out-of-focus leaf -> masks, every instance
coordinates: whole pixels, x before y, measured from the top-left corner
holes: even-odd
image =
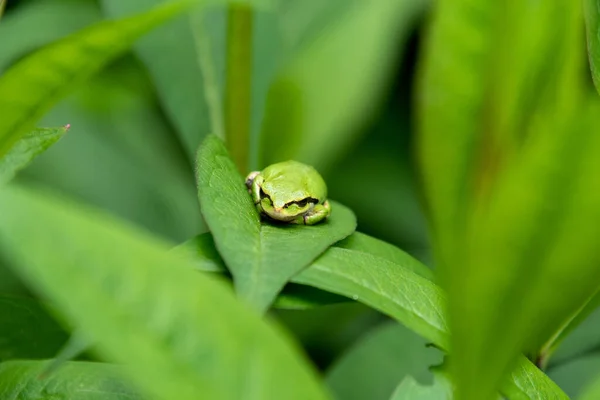
[[[213,235],[216,245],[232,274],[238,294],[261,311],[265,311],[290,278],[307,266],[332,244],[348,236],[355,230],[356,222],[354,215],[351,211],[339,203],[331,202],[332,214],[325,222],[312,226],[262,223],[242,178],[230,158],[221,140],[210,134],[198,151],[198,191],[202,213]]]
[[[590,287],[582,291],[578,283],[581,278],[572,271],[577,262],[568,258],[566,252],[556,258],[569,267],[563,269],[578,293],[567,301],[554,293],[565,285],[561,271],[555,262],[557,237],[568,231],[564,223],[574,228],[563,215],[577,207],[572,203],[583,188],[572,184],[578,173],[583,149],[589,146],[588,126],[573,124],[575,112],[582,104],[581,57],[581,16],[580,3],[562,0],[547,4],[513,1],[503,3],[474,0],[444,0],[439,2],[427,37],[419,92],[420,156],[440,273],[448,291],[453,335],[453,364],[460,399],[477,399],[489,397],[512,367],[511,363],[521,351],[535,349],[552,336],[591,297]],[[578,141],[571,140],[577,131]]]
[[[580,400],[595,400],[599,398],[600,398],[600,380],[599,376],[596,376],[593,382],[588,385],[581,390],[581,396],[577,399]]]
[[[0,49],[0,71],[4,70],[10,63],[43,45],[56,40],[99,21],[102,17],[99,8],[94,2],[75,0],[46,0],[40,1],[23,2],[1,21],[0,28],[0,38],[11,38],[3,40]]]
[[[82,82],[98,71],[110,61],[126,51],[139,37],[161,23],[189,8],[190,2],[175,2],[144,14],[117,21],[104,21],[36,52],[14,65],[0,77],[0,109],[2,113],[0,120],[0,156],[4,154],[19,137],[33,127],[39,118],[78,83]]]
[[[80,332],[73,332],[65,344],[47,364],[42,374],[48,376],[52,374],[66,363],[75,359],[91,348],[91,342]]]
[[[597,90],[600,94],[600,5],[597,0],[583,0],[586,25],[587,39],[587,47],[592,76],[592,77]]]
[[[346,400],[388,400],[399,382],[406,376],[414,376],[420,381],[431,380],[431,375],[428,371],[429,367],[440,361],[440,352],[430,347],[426,347],[427,342],[396,322],[389,322],[377,327],[370,332],[338,359],[327,372],[326,381],[332,392],[336,398]]]
[[[199,395],[210,398],[237,399],[251,395],[257,398],[322,399],[326,397],[313,372],[295,347],[283,333],[259,318],[256,314],[239,303],[219,281],[193,271],[193,266],[169,253],[164,243],[101,213],[83,209],[74,204],[16,186],[9,186],[0,193],[0,210],[6,210],[0,229],[0,245],[2,253],[13,259],[21,276],[38,291],[51,299],[57,307],[84,335],[97,344],[97,352],[110,360],[125,364],[135,382],[147,393],[161,398],[197,399]]]
[[[36,129],[22,136],[0,160],[0,185],[9,181],[13,178],[18,171],[24,168],[37,156],[46,150],[60,139],[67,132],[68,126],[59,128],[42,128]]]
[[[293,278],[292,282],[308,285],[359,301],[395,319],[411,330],[443,349],[448,349],[449,337],[448,325],[445,315],[445,293],[434,283],[414,273],[411,269],[376,256],[353,250],[333,246],[307,268]],[[502,392],[511,398],[519,399],[525,396],[533,398],[541,394],[549,399],[563,399],[567,398],[550,379],[527,359],[521,355],[515,368],[503,384]],[[199,250],[194,254],[201,259],[208,258],[201,263],[211,262],[209,258],[213,251],[203,254]]]
[[[331,166],[335,156],[348,147],[358,132],[357,128],[371,117],[377,106],[397,55],[400,44],[412,27],[416,16],[422,12],[428,1],[412,1],[384,0],[372,2],[354,1],[340,2],[338,17],[309,44],[305,45],[281,70],[269,91],[261,136],[259,166],[263,167],[272,163],[289,159],[297,159],[322,169]]]
[[[151,84],[141,64],[129,57],[120,60],[87,82],[71,96],[52,109],[41,121],[45,126],[66,121],[71,123],[72,131],[52,149],[39,157],[17,177],[17,181],[36,182],[59,189],[70,196],[111,212],[146,228],[177,243],[205,230],[198,205],[193,168],[188,162],[175,134],[162,114],[154,98],[148,94]]]
[[[451,385],[445,380],[436,374],[432,385],[421,385],[411,376],[407,376],[398,386],[390,399],[391,400],[453,400]]]
[[[225,20],[224,6],[217,5],[228,1],[213,1],[213,7],[180,17],[158,28],[141,39],[134,47],[136,53],[145,64],[155,84],[160,100],[177,131],[190,160],[194,159],[195,153],[203,138],[209,133],[222,136],[222,132],[214,131],[214,124],[223,124],[222,115],[211,115],[210,100],[215,97],[218,104],[223,97],[225,58]],[[114,17],[122,17],[132,13],[146,11],[157,4],[168,4],[168,1],[160,0],[101,0],[103,8],[108,15]]]
[[[12,361],[0,363],[0,398],[5,399],[33,400],[44,399],[97,400],[140,400],[144,398],[123,378],[123,374],[120,368],[109,364],[89,362],[68,362],[50,376],[42,376],[43,372],[50,361]]]
[[[600,374],[600,356],[596,355],[582,357],[550,369],[548,373],[551,378],[560,386],[571,399],[579,399],[585,388],[594,382]],[[597,399],[598,397],[593,398]]]
[[[550,367],[557,366],[576,357],[579,357],[599,347],[600,347],[600,308],[598,308],[600,301],[600,295],[596,294],[584,308],[581,312],[579,312],[566,328],[561,331],[557,338],[553,341],[549,356],[551,356],[549,363]]]
[[[38,301],[29,298],[1,295],[0,300],[0,361],[21,358],[27,358],[36,359],[53,357],[68,338],[67,334],[47,312],[41,306]]]

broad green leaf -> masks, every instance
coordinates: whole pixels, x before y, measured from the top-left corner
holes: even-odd
[[[581,19],[579,3],[565,0],[544,4],[536,2],[491,2],[475,0],[443,0],[438,3],[425,46],[419,92],[420,156],[441,276],[448,292],[453,334],[453,366],[460,399],[477,399],[490,397],[520,352],[541,346],[592,296],[588,288],[562,304],[552,293],[558,289],[549,282],[563,282],[545,275],[558,266],[545,265],[545,259],[553,256],[552,236],[565,230],[561,214],[570,202],[571,184],[588,134],[578,135],[578,141],[571,141],[574,134],[588,128],[572,126],[574,113],[581,104],[582,94],[580,41]],[[564,253],[563,264],[576,265]]]
[[[411,330],[443,349],[448,350],[449,336],[448,324],[445,314],[445,293],[434,283],[418,275],[409,268],[385,259],[359,251],[332,246],[308,268],[292,278],[292,282],[308,285],[359,301],[395,319]],[[524,357],[520,357],[515,368],[505,382],[501,392],[513,399],[528,398],[537,399],[541,395],[543,399],[568,399],[557,386],[540,370]],[[202,263],[210,262],[212,251],[203,254],[199,250],[195,255],[201,259],[206,258]]]
[[[140,400],[145,399],[123,377],[121,369],[114,365],[91,362],[68,362],[50,376],[44,376],[43,372],[50,361],[11,361],[0,363],[0,398],[5,399],[33,400],[44,399],[97,400]]]
[[[75,86],[97,72],[110,61],[126,51],[142,35],[163,22],[189,8],[190,2],[176,2],[156,9],[145,14],[114,21],[104,21],[32,54],[14,65],[0,77],[0,109],[2,113],[0,120],[0,156],[6,153],[13,143],[23,134],[32,128],[38,119]]]
[[[398,264],[420,276],[429,280],[434,280],[434,276],[433,271],[397,247],[386,242],[364,234],[359,232],[356,232],[335,245],[338,247],[343,248],[364,253],[369,254],[385,259],[390,262]]]
[[[69,126],[58,128],[42,128],[36,129],[22,136],[0,160],[0,185],[10,181],[18,171],[24,168],[37,156],[42,153],[59,140],[67,131]]]
[[[45,0],[22,3],[3,19],[0,25],[0,38],[10,37],[10,40],[3,40],[0,50],[0,71],[2,71],[19,58],[50,42],[60,39],[91,24],[98,22],[102,17],[99,8],[94,2],[75,0]],[[65,18],[66,14],[70,18]]]
[[[437,285],[407,269],[378,257],[346,249],[332,247],[308,268],[295,277],[292,281],[313,286],[355,299],[380,311],[394,318],[410,329],[447,351],[450,337],[445,312],[446,295]],[[536,367],[524,357],[520,357],[510,377],[503,382],[502,393],[512,398],[521,398],[525,395],[535,399],[540,393],[550,399],[562,399],[566,398],[559,388]]]
[[[587,46],[588,54],[592,77],[597,90],[600,94],[600,3],[596,0],[583,0],[586,25],[587,39]]]
[[[72,203],[16,186],[9,186],[0,193],[0,210],[6,210],[0,229],[0,247],[3,255],[16,261],[16,270],[34,289],[50,299],[67,319],[96,345],[97,351],[106,359],[125,364],[133,380],[147,393],[161,398],[197,399],[199,395],[209,398],[236,399],[251,395],[257,398],[322,399],[327,397],[317,382],[314,373],[287,336],[238,302],[220,280],[193,271],[193,266],[171,253],[163,242],[98,212],[84,209]]]
[[[211,134],[205,140],[198,152],[198,191],[202,213],[212,233],[219,252],[232,273],[238,294],[261,311],[265,311],[290,278],[307,266],[332,244],[348,236],[355,230],[356,220],[353,213],[341,204],[332,201],[332,214],[325,222],[311,226],[262,223],[242,178],[230,158],[221,140]]]
[[[36,359],[53,357],[68,338],[67,334],[36,300],[30,298],[2,295],[0,299],[0,361],[21,358],[27,358]]]
[[[571,399],[579,399],[585,388],[594,382],[600,374],[600,356],[592,354],[592,355],[581,357],[552,368],[548,372],[549,376],[560,386]]]
[[[293,59],[285,63],[269,90],[261,135],[259,165],[263,167],[272,163],[289,159],[297,159],[322,169],[332,166],[334,156],[347,148],[354,140],[359,127],[370,119],[376,110],[397,57],[397,53],[412,27],[416,17],[421,13],[428,2],[409,0],[382,0],[369,2],[359,1],[340,2],[336,20],[320,31],[318,37],[295,54]]]
[[[42,374],[45,375],[50,375],[65,364],[65,363],[76,359],[91,348],[91,342],[80,332],[73,332],[62,348],[55,354],[53,359],[49,360]]]
[[[408,375],[416,377],[421,382],[432,379],[428,368],[440,361],[439,352],[435,349],[426,347],[427,342],[396,322],[387,322],[375,328],[363,337],[335,362],[327,371],[326,381],[332,392],[337,399],[352,400],[388,400],[394,391],[400,379]]]
[[[436,375],[436,377],[432,385],[420,385],[411,375],[404,378],[393,394],[390,400],[453,400],[452,391],[449,383]]]

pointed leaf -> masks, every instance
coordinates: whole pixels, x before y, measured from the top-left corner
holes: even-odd
[[[234,277],[236,289],[240,296],[248,301],[261,311],[266,310],[289,279],[308,265],[332,244],[348,236],[355,230],[356,222],[354,214],[341,204],[332,201],[332,214],[325,222],[311,226],[262,223],[242,178],[230,158],[221,140],[210,134],[198,151],[198,190],[202,213],[213,235],[217,248]]]
[[[444,380],[436,375],[436,377],[432,385],[421,385],[411,376],[407,376],[396,389],[390,400],[451,400],[453,399],[451,386],[448,381]]]
[[[153,10],[145,14],[114,21],[104,21],[42,49],[25,58],[13,66],[0,77],[0,109],[2,113],[0,120],[0,156],[4,154],[19,137],[32,128],[38,119],[77,84],[83,81],[98,71],[110,61],[126,51],[142,35],[166,20],[188,9],[191,3],[187,2],[175,2]]]
[[[24,168],[37,156],[46,150],[60,139],[68,131],[68,126],[59,128],[42,128],[36,129],[29,133],[22,136],[0,160],[0,185],[9,181],[13,178],[18,171]]]
[[[121,369],[114,365],[91,362],[67,362],[51,376],[42,377],[42,373],[50,361],[11,361],[0,364],[0,398],[5,399],[33,400],[44,399],[97,400],[140,400],[145,399],[123,377]]]
[[[160,398],[195,399],[199,398],[240,399],[250,395],[256,398],[315,399],[327,398],[311,369],[287,336],[238,302],[221,281],[193,271],[193,266],[169,252],[165,243],[106,215],[41,193],[9,185],[0,194],[0,207],[3,217],[0,227],[0,249],[3,255],[14,261],[16,272],[37,291],[52,300],[60,312],[90,339],[101,356],[125,365],[132,378],[148,394]]]

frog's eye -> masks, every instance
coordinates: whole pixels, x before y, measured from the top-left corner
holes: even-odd
[[[312,203],[317,204],[318,202],[318,200],[309,197],[299,201],[295,201],[290,203],[285,206],[287,208],[288,206],[295,205],[298,207],[303,208]]]
[[[310,199],[308,198],[306,198],[302,200],[295,203],[300,207],[305,207],[308,203]]]

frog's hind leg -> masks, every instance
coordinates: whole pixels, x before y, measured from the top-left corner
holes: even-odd
[[[312,210],[304,215],[298,216],[295,220],[291,221],[296,224],[312,225],[317,223],[325,219],[329,216],[331,212],[330,202],[326,201],[322,204],[317,204]]]

